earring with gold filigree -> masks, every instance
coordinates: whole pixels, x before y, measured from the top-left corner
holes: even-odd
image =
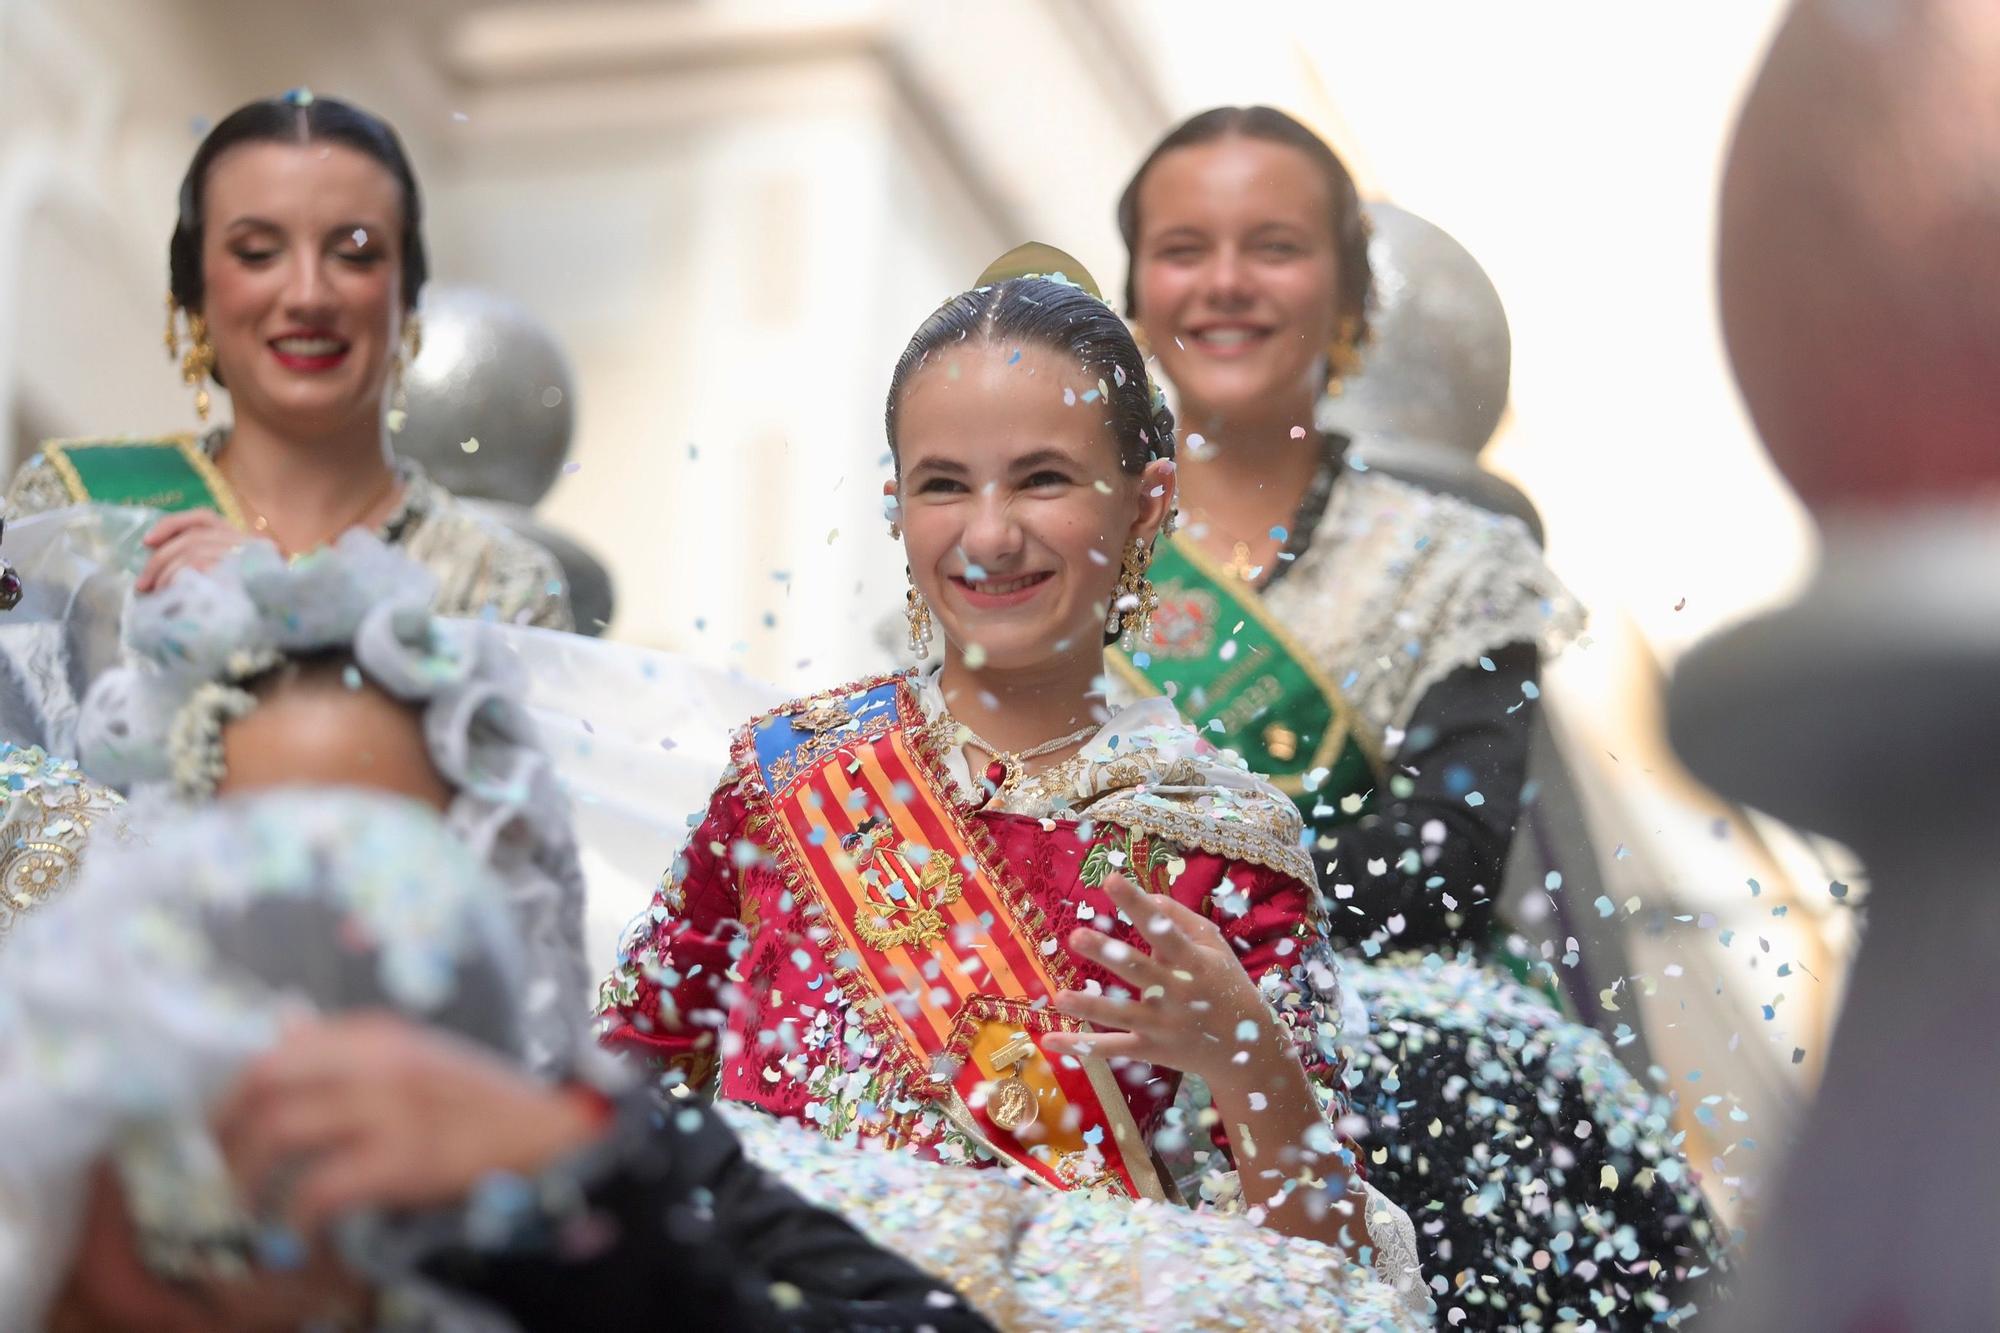
[[[205,318],[198,312],[184,311],[170,293],[167,299],[168,316],[164,340],[170,359],[179,359],[182,381],[195,390],[195,406],[198,419],[204,423],[210,418],[211,398],[207,384],[215,365],[215,353],[208,336]],[[187,329],[187,346],[183,350],[176,320],[182,314],[185,318]]]
[[[1357,319],[1350,315],[1341,317],[1338,334],[1327,350],[1327,378],[1324,392],[1330,397],[1340,396],[1344,390],[1344,378],[1358,371],[1361,359],[1360,354]]]
[[[1152,550],[1149,544],[1134,537],[1126,546],[1119,578],[1106,622],[1106,635],[1120,636],[1121,647],[1129,654],[1146,638],[1152,616],[1158,605],[1158,593],[1147,574],[1152,558]]]
[[[914,577],[906,567],[906,575],[910,578],[906,599],[906,616],[908,624],[908,645],[912,654],[919,660],[927,659],[933,636],[932,618],[929,607],[914,582]]]
[[[1141,358],[1142,362],[1150,362],[1153,358],[1153,351],[1143,325],[1135,320],[1128,318],[1127,325]]]
[[[422,346],[421,317],[412,311],[406,318],[403,325],[401,344],[393,360],[391,373],[393,386],[387,424],[391,432],[400,432],[407,421],[407,398],[405,382],[408,369],[420,354]]]

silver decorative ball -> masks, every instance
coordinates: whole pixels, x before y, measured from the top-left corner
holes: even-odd
[[[500,500],[532,508],[552,487],[569,452],[574,422],[574,381],[569,363],[552,334],[524,308],[490,293],[468,288],[429,287],[421,300],[422,346],[404,375],[405,419],[393,442],[398,453],[418,461],[433,478],[459,496]]]
[[[1498,293],[1474,257],[1440,227],[1389,203],[1374,202],[1365,205],[1373,227],[1370,254],[1375,289],[1370,321],[1371,337],[1362,347],[1359,369],[1346,377],[1342,392],[1321,401],[1318,425],[1360,441],[1397,440],[1450,447],[1476,457],[1496,431],[1508,399],[1512,339]]]

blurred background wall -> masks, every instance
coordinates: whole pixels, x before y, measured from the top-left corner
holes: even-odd
[[[1551,671],[1549,708],[1589,807],[1603,896],[1581,905],[1628,924],[1638,971],[1618,1012],[1644,1013],[1658,1079],[1683,1093],[1697,1164],[1753,1186],[1758,1137],[1779,1132],[1815,1067],[1853,934],[1839,853],[1713,801],[1682,774],[1659,737],[1659,676],[1691,640],[1794,589],[1813,558],[1807,525],[1756,446],[1728,378],[1714,316],[1711,231],[1718,170],[1733,110],[1781,7],[1777,0],[1663,6],[1422,0],[1355,3],[1183,0],[1021,0],[982,6],[919,0],[0,0],[0,455],[17,462],[43,436],[189,428],[192,406],[161,350],[166,247],[178,179],[202,130],[242,100],[299,85],[357,100],[398,125],[424,181],[436,277],[515,300],[555,332],[575,367],[576,444],[541,519],[588,541],[619,587],[609,637],[690,654],[786,685],[821,684],[883,661],[871,627],[900,604],[903,574],[881,517],[881,399],[895,355],[922,315],[1018,240],[1044,238],[1077,253],[1111,290],[1123,277],[1111,206],[1144,149],[1181,115],[1221,102],[1269,101],[1313,123],[1348,157],[1363,185],[1456,235],[1493,277],[1513,323],[1512,413],[1486,459],[1541,508],[1551,561],[1591,607],[1592,634]]]

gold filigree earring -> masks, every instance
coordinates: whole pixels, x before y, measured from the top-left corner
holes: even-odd
[[[923,598],[906,566],[906,574],[910,581],[906,597],[906,616],[908,624],[908,645],[911,652],[918,660],[927,660],[933,636],[932,619],[929,607]]]
[[[1127,543],[1118,581],[1106,623],[1106,634],[1121,636],[1120,645],[1126,653],[1134,652],[1149,632],[1151,618],[1158,605],[1158,594],[1147,573],[1152,556],[1150,545],[1136,538]]]
[[[402,343],[393,361],[391,404],[387,419],[388,428],[392,433],[401,432],[407,420],[407,398],[405,382],[407,371],[420,354],[422,345],[421,317],[412,312],[406,319],[403,326]]]
[[[167,326],[164,340],[170,359],[179,359],[182,382],[195,390],[195,406],[198,419],[206,424],[210,416],[211,398],[207,384],[215,365],[215,353],[209,341],[205,318],[197,312],[182,312],[177,302],[169,294]],[[189,342],[184,350],[181,346],[176,321],[176,314],[185,314]]]
[[[1335,339],[1327,350],[1327,378],[1325,388],[1326,396],[1339,397],[1344,390],[1344,378],[1359,369],[1360,356],[1355,319],[1351,316],[1343,316]]]

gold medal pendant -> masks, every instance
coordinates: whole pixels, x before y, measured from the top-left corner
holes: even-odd
[[[998,1080],[991,1085],[985,1105],[987,1115],[994,1125],[1009,1133],[1015,1133],[1033,1123],[1038,1117],[1038,1100],[1032,1088],[1016,1074]],[[994,1070],[1004,1074],[1031,1061],[1036,1049],[1027,1033],[1018,1034],[993,1055]]]

